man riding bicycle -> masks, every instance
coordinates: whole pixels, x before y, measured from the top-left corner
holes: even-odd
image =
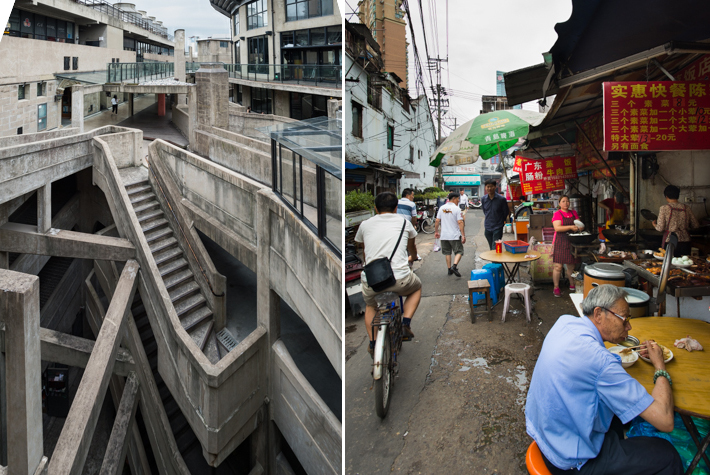
[[[376,295],[386,292],[393,292],[405,298],[403,309],[403,340],[413,340],[414,335],[410,327],[412,318],[419,304],[421,297],[421,281],[410,269],[408,256],[417,256],[415,241],[417,233],[410,221],[397,213],[398,199],[392,192],[382,192],[375,199],[375,209],[377,214],[360,225],[354,240],[364,245],[363,257],[366,264],[380,258],[389,258],[396,247],[396,251],[390,262],[396,283],[390,287],[378,292],[369,287],[365,273],[361,275],[363,298],[366,304],[365,315],[365,324],[370,342],[368,352],[372,357],[376,340],[371,325],[377,311]]]

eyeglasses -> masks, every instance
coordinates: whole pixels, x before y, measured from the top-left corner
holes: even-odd
[[[623,321],[623,325],[625,326],[629,323],[630,319],[630,316],[624,317],[606,308],[602,307],[599,307],[606,311],[614,315],[619,318]]]

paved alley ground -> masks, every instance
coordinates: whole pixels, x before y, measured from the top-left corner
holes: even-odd
[[[378,418],[374,409],[374,396],[363,316],[346,315],[345,424],[345,466],[347,474],[436,474],[441,473],[526,474],[524,455],[530,440],[525,431],[524,407],[529,381],[545,335],[560,315],[576,311],[565,291],[562,298],[552,298],[552,284],[536,284],[532,322],[526,322],[522,300],[513,300],[505,323],[501,322],[502,303],[495,306],[491,323],[479,314],[475,324],[471,323],[467,298],[467,283],[472,268],[480,268],[487,263],[476,257],[478,252],[487,250],[482,224],[483,212],[476,210],[467,212],[465,254],[459,266],[463,277],[448,276],[444,259],[440,252],[432,252],[434,235],[419,234],[416,245],[422,261],[415,263],[415,271],[423,283],[423,297],[412,324],[416,340],[404,343],[400,359],[400,371],[393,389],[390,411],[384,421]]]

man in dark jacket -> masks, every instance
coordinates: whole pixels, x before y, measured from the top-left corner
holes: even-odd
[[[485,188],[486,194],[481,201],[485,218],[484,223],[484,234],[489,244],[489,249],[495,249],[495,241],[502,239],[504,225],[509,215],[509,210],[506,198],[496,193],[496,181],[492,179],[485,181]]]

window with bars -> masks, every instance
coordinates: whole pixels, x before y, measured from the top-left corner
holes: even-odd
[[[267,0],[256,0],[248,4],[247,5],[247,30],[268,26],[268,19]]]

